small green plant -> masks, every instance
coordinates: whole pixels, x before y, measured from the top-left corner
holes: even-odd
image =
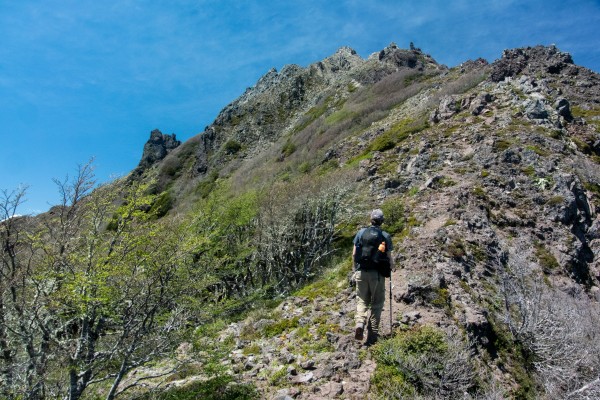
[[[253,344],[247,347],[244,347],[243,352],[243,354],[247,356],[247,355],[260,354],[261,350],[261,347],[257,344]]]
[[[536,186],[541,190],[545,190],[550,186],[550,182],[548,179],[544,178],[537,178],[536,180],[535,178],[534,185]]]
[[[408,190],[407,194],[412,197],[417,195],[419,192],[419,188],[417,186],[413,186]]]
[[[507,149],[511,146],[511,143],[509,141],[502,139],[500,139],[495,141],[492,147],[495,152],[499,152],[503,151]]]
[[[272,374],[270,378],[269,379],[269,384],[274,387],[279,387],[284,385],[288,382],[287,375],[287,371],[285,367],[281,366],[281,368]]]
[[[455,219],[450,218],[447,220],[446,221],[443,226],[446,227],[450,226],[455,225],[458,223]]]
[[[532,151],[541,157],[547,157],[549,154],[549,152],[537,146],[529,145],[525,147],[527,148],[525,149]]]
[[[559,269],[560,265],[554,255],[540,242],[535,242],[535,254],[542,268],[547,271],[551,271]]]
[[[488,258],[488,254],[485,249],[482,245],[475,243],[469,243],[467,247],[469,252],[473,257],[476,262],[481,262],[479,263],[486,261]]]
[[[527,167],[522,168],[522,172],[526,175],[530,177],[531,177],[535,176],[536,172],[534,167],[531,165],[525,166]]]
[[[565,202],[565,198],[562,196],[553,196],[546,201],[546,204],[550,206],[556,206],[561,205]]]
[[[429,127],[429,125],[426,118],[421,117],[415,120],[411,119],[406,119],[399,122],[394,125],[388,130],[377,137],[370,145],[368,149],[370,151],[385,151],[394,148],[399,143],[405,140],[412,134],[417,133]]]
[[[220,375],[207,380],[196,381],[184,386],[171,388],[161,393],[152,392],[141,396],[135,397],[143,400],[192,400],[198,399],[213,400],[250,400],[259,399],[259,395],[253,384],[243,384],[235,382],[233,377],[229,375]]]
[[[437,288],[433,293],[433,297],[430,303],[435,307],[450,310],[452,305],[450,295],[448,289],[444,288]]]
[[[400,232],[405,228],[407,219],[407,212],[406,212],[403,199],[400,197],[388,198],[382,205],[381,208],[384,213],[385,217],[385,228],[392,236]]]
[[[478,198],[482,200],[488,200],[488,196],[486,191],[481,187],[479,186],[475,186],[472,190],[473,195]]]
[[[306,161],[299,165],[298,170],[300,173],[307,174],[311,171],[312,167],[310,162],[308,161]]]
[[[355,167],[359,165],[360,161],[368,159],[370,159],[374,156],[372,152],[364,152],[366,153],[359,154],[359,155],[352,158],[346,163],[346,166],[351,167]]]
[[[456,182],[450,178],[445,176],[444,176],[437,182],[437,186],[442,187],[440,188],[449,187],[456,185]]]
[[[284,332],[299,327],[299,317],[294,317],[290,319],[284,319],[277,321],[272,324],[268,325],[264,328],[264,333],[266,337],[272,337],[280,335]]]
[[[552,138],[555,139],[559,139],[563,137],[563,135],[562,131],[558,130],[551,130],[548,135]]]
[[[296,146],[293,142],[288,139],[284,145],[281,152],[284,157],[287,157],[294,153],[296,150]]]
[[[446,248],[446,252],[448,256],[456,260],[460,260],[464,258],[466,254],[465,246],[463,242],[459,240],[454,240],[454,241],[447,245]]]
[[[577,118],[584,118],[588,124],[595,126],[597,132],[600,132],[600,108],[596,107],[596,108],[585,109],[579,106],[573,106],[571,109],[572,115]]]

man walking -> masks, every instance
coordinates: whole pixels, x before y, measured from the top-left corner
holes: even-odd
[[[354,238],[353,257],[355,270],[354,275],[357,291],[357,308],[355,318],[355,340],[363,340],[365,326],[369,309],[371,313],[368,323],[367,345],[374,344],[378,339],[382,309],[385,301],[385,276],[389,276],[389,270],[393,268],[393,260],[391,254],[393,247],[390,235],[380,228],[385,219],[382,210],[376,208],[370,214],[371,226],[361,229]]]

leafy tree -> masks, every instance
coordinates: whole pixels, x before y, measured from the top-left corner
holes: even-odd
[[[139,383],[134,380],[123,384],[123,378],[132,369],[164,355],[172,348],[173,334],[184,320],[176,302],[177,296],[178,270],[184,261],[179,244],[181,240],[178,231],[152,219],[148,212],[154,199],[148,192],[148,185],[134,184],[129,187],[121,186],[123,193],[119,194],[112,188],[99,188],[91,194],[94,184],[91,164],[79,168],[77,176],[72,181],[57,182],[62,198],[62,203],[40,218],[41,224],[26,226],[28,219],[13,218],[26,192],[4,193],[2,199],[2,283],[0,287],[0,351],[2,355],[3,395],[8,398],[39,399],[49,397],[79,399],[89,386],[102,382],[113,382],[106,398],[111,399]],[[113,229],[106,229],[111,221]]]

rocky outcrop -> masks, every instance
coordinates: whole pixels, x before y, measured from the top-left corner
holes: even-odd
[[[542,46],[505,50],[501,59],[492,64],[493,69],[490,77],[493,82],[499,82],[508,77],[513,77],[522,74],[533,75],[537,72],[556,74],[562,73],[568,75],[573,75],[577,73],[577,69],[574,65],[570,54],[561,52],[554,46],[546,47]]]
[[[144,146],[142,158],[136,170],[141,172],[162,160],[174,149],[178,147],[181,143],[178,139],[177,141],[175,134],[163,134],[160,130],[156,129],[151,132],[150,137]]]
[[[433,58],[417,49],[413,50],[400,49],[393,43],[380,52],[364,59],[359,56],[356,51],[348,47],[342,47],[329,57],[305,67],[294,65],[286,65],[279,71],[273,68],[260,78],[254,86],[249,88],[237,99],[225,107],[210,126],[200,135],[210,135],[209,141],[203,139],[202,143],[211,145],[197,151],[196,171],[207,171],[211,164],[217,165],[230,158],[223,149],[225,143],[232,140],[241,145],[241,151],[236,154],[237,158],[250,157],[266,149],[287,133],[298,128],[295,122],[306,118],[306,114],[315,116],[315,108],[323,107],[322,103],[343,104],[353,91],[346,88],[376,83],[385,77],[402,70],[413,70],[417,72],[423,72],[429,69],[440,70],[444,68],[438,65]]]

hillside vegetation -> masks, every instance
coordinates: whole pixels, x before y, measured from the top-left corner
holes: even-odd
[[[598,74],[575,65],[569,55],[549,46],[508,50],[492,64],[480,59],[449,69],[418,49],[404,50],[393,44],[364,60],[348,47],[306,68],[293,65],[269,72],[226,108],[204,132],[184,143],[153,130],[139,166],[127,177],[97,188],[91,163],[80,166],[74,178],[56,182],[63,203],[36,217],[16,217],[27,190],[4,191],[0,197],[0,236],[2,243],[0,302],[0,397],[11,399],[102,399],[125,398],[166,399],[470,398],[475,399],[591,399],[600,397],[600,262],[600,223],[595,209],[600,205],[600,90]],[[396,270],[392,274],[392,292],[383,314],[385,337],[369,348],[353,339],[354,292],[348,281],[352,238],[373,207],[384,209],[386,230],[393,236]]]

